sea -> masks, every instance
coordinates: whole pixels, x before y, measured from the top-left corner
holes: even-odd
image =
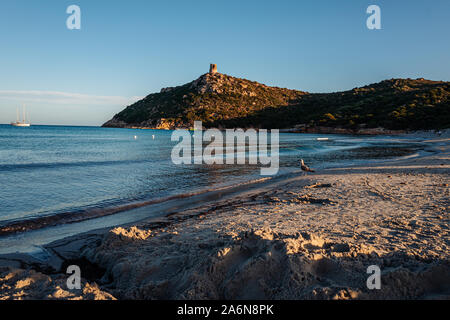
[[[81,220],[85,220],[139,206],[200,193],[264,179],[260,174],[260,164],[209,165],[205,164],[174,164],[171,158],[172,149],[178,143],[171,140],[172,130],[152,130],[74,126],[54,126],[34,125],[28,128],[0,125],[0,230],[11,225],[19,225],[21,234],[29,228],[40,229],[49,223],[53,225]],[[365,162],[412,156],[418,153],[423,146],[420,142],[405,136],[354,136],[350,135],[279,133],[279,176],[288,175],[299,171],[299,160],[304,159],[305,163],[319,171],[324,168],[360,164]],[[0,231],[0,248],[4,236]],[[43,223],[29,223],[38,221]]]

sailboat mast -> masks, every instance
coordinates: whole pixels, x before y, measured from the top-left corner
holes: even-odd
[[[23,104],[23,123],[25,123],[25,107]]]

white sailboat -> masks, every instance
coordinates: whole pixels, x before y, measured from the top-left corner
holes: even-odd
[[[23,106],[23,116],[22,121],[20,121],[19,116],[19,110],[17,107],[17,120],[15,122],[11,122],[12,127],[13,126],[22,127],[29,127],[31,125],[30,123],[26,121],[25,112],[25,106]]]

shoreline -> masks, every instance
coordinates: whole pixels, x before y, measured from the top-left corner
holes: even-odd
[[[237,183],[213,188],[199,189],[193,192],[182,193],[178,193],[164,197],[157,198],[110,207],[100,208],[94,208],[81,211],[76,211],[61,213],[22,220],[13,220],[0,222],[0,245],[5,238],[19,236],[23,234],[25,238],[28,238],[28,233],[39,232],[44,233],[52,228],[63,228],[70,225],[76,225],[82,223],[86,226],[89,221],[95,223],[103,218],[107,220],[111,216],[116,216],[126,214],[132,215],[137,212],[146,210],[152,212],[153,207],[163,210],[165,214],[170,214],[170,207],[177,207],[185,205],[198,204],[204,201],[220,201],[219,197],[223,197],[264,187],[268,185],[276,184],[290,179],[302,171],[298,169],[272,177],[263,177],[249,180],[241,183]],[[356,163],[344,165],[340,164],[334,164],[320,169],[341,168],[359,166],[389,161],[397,161],[410,158],[414,158],[426,156],[430,152],[435,152],[427,147],[417,153],[386,159],[375,159],[365,160],[361,163]],[[138,218],[128,221],[129,219],[122,221],[115,219],[117,224],[136,223],[143,219],[141,214],[138,213]],[[153,217],[162,215],[164,214],[150,215]],[[6,253],[0,249],[0,254]],[[67,236],[72,236],[73,232]],[[90,228],[87,232],[94,229]],[[417,143],[416,140],[411,143]],[[82,230],[77,233],[83,233]],[[48,244],[44,243],[39,245]]]
[[[305,125],[299,125],[295,127],[289,128],[267,129],[270,130],[279,130],[280,133],[293,133],[316,134],[331,134],[354,135],[413,135],[417,134],[422,135],[424,134],[435,133],[439,131],[444,132],[448,132],[450,129],[440,129],[418,130],[392,130],[381,127],[352,129],[348,128],[332,127],[319,126],[309,127]],[[175,130],[187,130],[192,131],[194,127],[152,127],[140,126],[136,124],[128,124],[124,123],[116,126],[108,125],[102,125],[99,127],[106,128],[133,129],[146,130],[162,130],[166,131]],[[226,128],[209,127],[205,129],[214,129],[225,130]],[[247,127],[245,129],[254,129],[258,131],[261,128]]]
[[[25,254],[0,255],[0,284],[5,281],[1,274],[18,270],[16,282],[28,279],[31,273],[44,275],[51,280],[43,289],[31,289],[24,297],[34,297],[43,292],[53,292],[63,272],[62,268],[67,261],[80,261],[86,265],[91,264],[105,270],[101,277],[83,280],[92,287],[97,282],[95,294],[77,293],[82,298],[111,298],[107,294],[120,298],[184,299],[237,298],[323,299],[336,298],[429,298],[434,296],[450,298],[446,290],[450,290],[449,274],[448,189],[442,181],[446,181],[450,169],[448,139],[427,141],[431,147],[439,149],[439,153],[406,159],[389,160],[342,168],[328,168],[316,174],[304,177],[293,174],[288,178],[255,190],[243,190],[229,198],[190,208],[184,208],[172,214],[79,234],[44,245],[46,256],[35,257]],[[358,285],[350,275],[361,268],[361,259],[386,264],[388,260],[402,270],[402,283],[416,293],[405,293],[389,284],[389,291],[378,292],[378,296]],[[279,287],[274,283],[255,283],[251,271],[267,282],[271,280],[266,275],[283,269],[290,274],[306,273],[297,295],[278,288],[282,293],[271,292]],[[219,270],[231,268],[239,272],[237,277],[217,279]],[[422,191],[433,187],[431,206],[424,198],[409,199]],[[439,280],[446,286],[425,291],[429,281],[443,273]],[[239,296],[239,280],[252,288],[253,296]],[[157,280],[141,280],[146,267],[150,265]],[[271,251],[277,257],[258,262],[257,256],[264,255]],[[296,279],[278,279],[282,283],[286,282],[291,286],[300,285]],[[107,277],[114,279],[106,286],[115,288],[107,291],[104,287]],[[212,274],[203,268],[203,264],[217,270]],[[184,265],[183,278],[175,265]],[[200,271],[200,279],[192,278],[195,269]],[[303,267],[298,270],[291,264],[296,261]],[[130,286],[125,286],[125,277],[131,277]],[[0,294],[13,298],[14,294],[0,291]],[[428,221],[437,221],[440,227],[430,225]],[[399,232],[398,223],[409,232]],[[411,282],[415,276],[420,282],[414,286]],[[182,282],[191,290],[179,289]],[[323,284],[317,277],[328,279]],[[407,185],[409,192],[400,192]],[[73,294],[65,290],[66,298]],[[368,215],[367,211],[374,212],[375,216]],[[414,209],[421,205],[419,212]]]
[[[118,205],[101,208],[95,207],[74,211],[70,211],[34,217],[21,220],[15,219],[0,221],[0,237],[9,236],[22,233],[68,224],[72,224],[100,218],[153,205],[168,202],[174,200],[193,197],[205,194],[210,194],[219,193],[223,190],[230,190],[225,192],[234,192],[233,189],[242,189],[242,185],[256,185],[262,181],[273,179],[278,180],[288,178],[291,173],[284,173],[276,177],[269,177],[257,178],[249,180],[244,183],[236,183],[223,186],[218,186],[214,188],[205,188],[197,189],[193,192],[177,193],[170,195],[143,200],[123,203]],[[364,160],[363,163],[385,161],[385,159],[381,160],[376,159]],[[418,132],[417,135],[423,137],[425,132]],[[387,161],[404,158],[402,157],[397,158],[387,159]],[[449,130],[445,130],[443,135],[446,136]],[[406,137],[411,137],[413,134],[407,134]],[[433,138],[437,136],[429,132]],[[406,157],[415,156],[414,153]],[[418,141],[410,141],[413,143],[418,143]],[[337,166],[332,164],[329,168]],[[353,163],[352,165],[362,165]]]

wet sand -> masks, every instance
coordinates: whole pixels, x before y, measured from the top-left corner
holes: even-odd
[[[119,227],[102,229],[60,240],[45,246],[47,256],[38,258],[23,254],[0,255],[0,299],[264,299],[450,299],[449,219],[450,199],[449,195],[450,151],[448,137],[431,137],[427,144],[436,151],[422,157],[374,163],[358,167],[329,169],[306,175],[299,173],[261,188],[249,189],[223,199],[176,212],[168,216],[157,217]],[[83,279],[83,290],[69,290],[65,285],[65,268],[70,264],[80,265]],[[376,264],[381,270],[381,290],[368,290],[366,283],[368,276],[367,267]]]

